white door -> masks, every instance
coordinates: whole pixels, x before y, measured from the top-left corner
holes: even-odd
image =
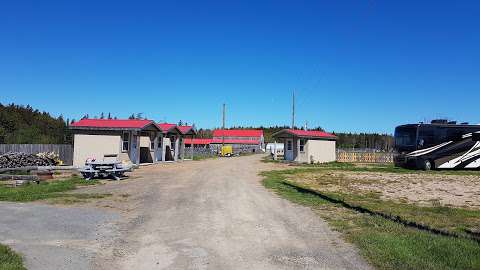
[[[285,160],[287,160],[292,161],[293,159],[294,154],[293,151],[293,139],[287,139],[285,143]]]

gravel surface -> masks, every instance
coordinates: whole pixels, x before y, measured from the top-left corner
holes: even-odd
[[[116,213],[90,209],[72,207],[66,208],[30,203],[2,203],[0,205],[0,242],[10,246],[24,256],[27,269],[49,270],[56,269],[91,269],[96,255],[102,247],[100,243],[106,243],[108,239],[117,237],[114,233],[114,221],[120,217]]]
[[[27,256],[28,269],[249,269],[371,269],[359,255],[355,248],[341,240],[338,234],[330,230],[326,223],[308,208],[292,204],[267,190],[261,185],[259,171],[273,169],[279,165],[260,162],[260,156],[254,156],[183,162],[146,166],[134,172],[128,180],[108,182],[104,185],[83,188],[77,192],[113,193],[111,197],[75,207],[58,207],[29,204],[0,204],[0,242],[13,243],[14,248]],[[57,250],[41,251],[46,248],[55,247],[57,241],[63,241]],[[52,262],[49,268],[43,267],[42,262]],[[6,221],[3,217],[12,213],[16,213]]]

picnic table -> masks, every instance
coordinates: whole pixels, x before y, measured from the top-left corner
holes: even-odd
[[[85,167],[79,170],[83,177],[87,180],[97,177],[111,177],[116,180],[120,180],[120,177],[124,176],[125,172],[131,171],[131,167],[125,167],[121,162],[117,161],[88,161],[85,163]]]

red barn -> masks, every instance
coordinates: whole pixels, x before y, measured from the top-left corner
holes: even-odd
[[[259,130],[237,129],[225,130],[219,129],[214,131],[212,140],[210,144],[213,149],[219,151],[222,145],[222,143],[226,145],[231,145],[235,153],[258,153],[264,150],[264,137],[263,130]]]

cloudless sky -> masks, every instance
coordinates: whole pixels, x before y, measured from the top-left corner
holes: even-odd
[[[132,113],[142,112],[148,119],[173,122],[181,120],[206,128],[220,126],[222,102],[227,104],[227,125],[290,125],[292,90],[296,89],[297,101],[296,122],[301,125],[308,121],[308,127],[321,126],[329,131],[376,132],[393,132],[395,125],[439,118],[480,123],[480,1],[230,1],[16,1],[3,1],[0,10],[0,103],[29,104],[33,107],[72,119],[78,119],[87,112],[91,116],[109,112],[120,118],[126,118]]]

